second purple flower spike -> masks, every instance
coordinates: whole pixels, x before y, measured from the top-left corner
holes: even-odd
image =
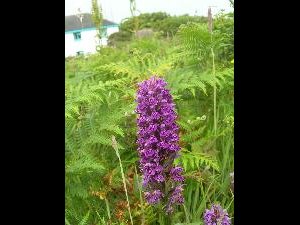
[[[207,225],[230,225],[231,223],[231,221],[226,210],[222,209],[223,208],[219,205],[212,205],[211,209],[209,211],[207,208],[204,214],[204,224]]]

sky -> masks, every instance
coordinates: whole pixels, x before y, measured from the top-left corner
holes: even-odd
[[[218,13],[222,8],[227,12],[234,11],[230,4],[229,0],[136,0],[136,6],[140,13],[145,13],[158,12],[160,11],[165,12],[171,15],[180,15],[187,14],[192,15],[207,16],[207,11],[209,6],[212,6],[212,13],[214,14]],[[101,4],[102,9],[104,18],[115,22],[119,24],[122,20],[131,16],[130,9],[130,0],[98,0],[98,3]],[[72,15],[77,13],[78,8],[80,8],[80,11],[84,13],[91,13],[91,0],[65,0],[65,15]]]

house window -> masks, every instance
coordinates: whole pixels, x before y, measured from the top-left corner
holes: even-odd
[[[76,52],[76,55],[79,56],[84,54],[83,51],[80,51]]]
[[[104,37],[107,37],[107,28],[103,28],[101,29],[102,35],[100,36]]]
[[[73,33],[74,37],[74,40],[81,40],[81,32],[75,32]]]

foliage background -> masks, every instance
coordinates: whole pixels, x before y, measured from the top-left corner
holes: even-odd
[[[176,109],[179,117],[181,156],[178,160],[184,167],[186,180],[185,193],[185,205],[179,207],[171,219],[171,224],[202,224],[203,211],[216,201],[226,208],[233,222],[234,214],[234,195],[231,188],[230,175],[234,167],[234,94],[233,71],[234,45],[233,14],[220,14],[215,17],[212,36],[207,30],[207,18],[198,18],[186,16],[172,17],[164,13],[138,15],[138,28],[156,28],[154,37],[138,39],[134,37],[133,18],[121,23],[120,32],[110,37],[115,47],[100,48],[100,53],[86,57],[82,56],[66,59],[65,68],[66,83],[65,88],[65,179],[66,205],[65,224],[130,224],[126,200],[118,158],[112,146],[111,137],[115,136],[117,141],[124,172],[134,224],[165,224],[164,216],[157,208],[147,205],[143,200],[140,184],[141,176],[138,169],[138,157],[136,147],[136,132],[135,95],[137,88],[137,83],[155,74],[165,78],[176,102]],[[216,85],[216,101],[217,131],[214,130],[214,101],[213,97],[214,85]],[[212,69],[212,48],[215,55],[214,61],[216,69],[215,76]]]

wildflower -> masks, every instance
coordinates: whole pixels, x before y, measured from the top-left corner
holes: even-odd
[[[231,221],[225,209],[224,211],[220,205],[212,205],[211,209],[209,211],[207,208],[204,214],[204,224],[207,225],[230,225],[231,223]]]
[[[178,153],[180,150],[178,133],[179,129],[176,123],[177,116],[175,112],[175,105],[169,91],[165,88],[167,84],[164,80],[156,77],[153,77],[141,83],[140,82],[136,100],[138,104],[136,110],[138,117],[137,121],[138,127],[138,138],[137,142],[140,159],[140,168],[143,175],[143,185],[145,189],[145,197],[149,204],[156,204],[161,202],[165,203],[166,212],[170,212],[173,211],[173,205],[183,204],[183,198],[182,194],[183,190],[181,183],[185,180],[182,175],[183,169],[178,166],[173,166],[174,159],[179,156]],[[171,186],[166,189],[166,183]]]
[[[175,181],[182,182],[184,181],[184,177],[180,174],[184,171],[183,170],[181,167],[175,166],[177,167],[172,168],[170,171],[171,178]]]
[[[145,197],[149,204],[155,204],[159,202],[163,196],[163,193],[159,190],[155,190],[151,192],[145,192]]]
[[[183,190],[183,185],[180,185],[176,187],[175,188],[172,193],[170,197],[169,201],[166,208],[166,211],[168,214],[173,212],[174,209],[173,208],[174,205],[179,205],[184,203],[184,199],[182,194]]]

